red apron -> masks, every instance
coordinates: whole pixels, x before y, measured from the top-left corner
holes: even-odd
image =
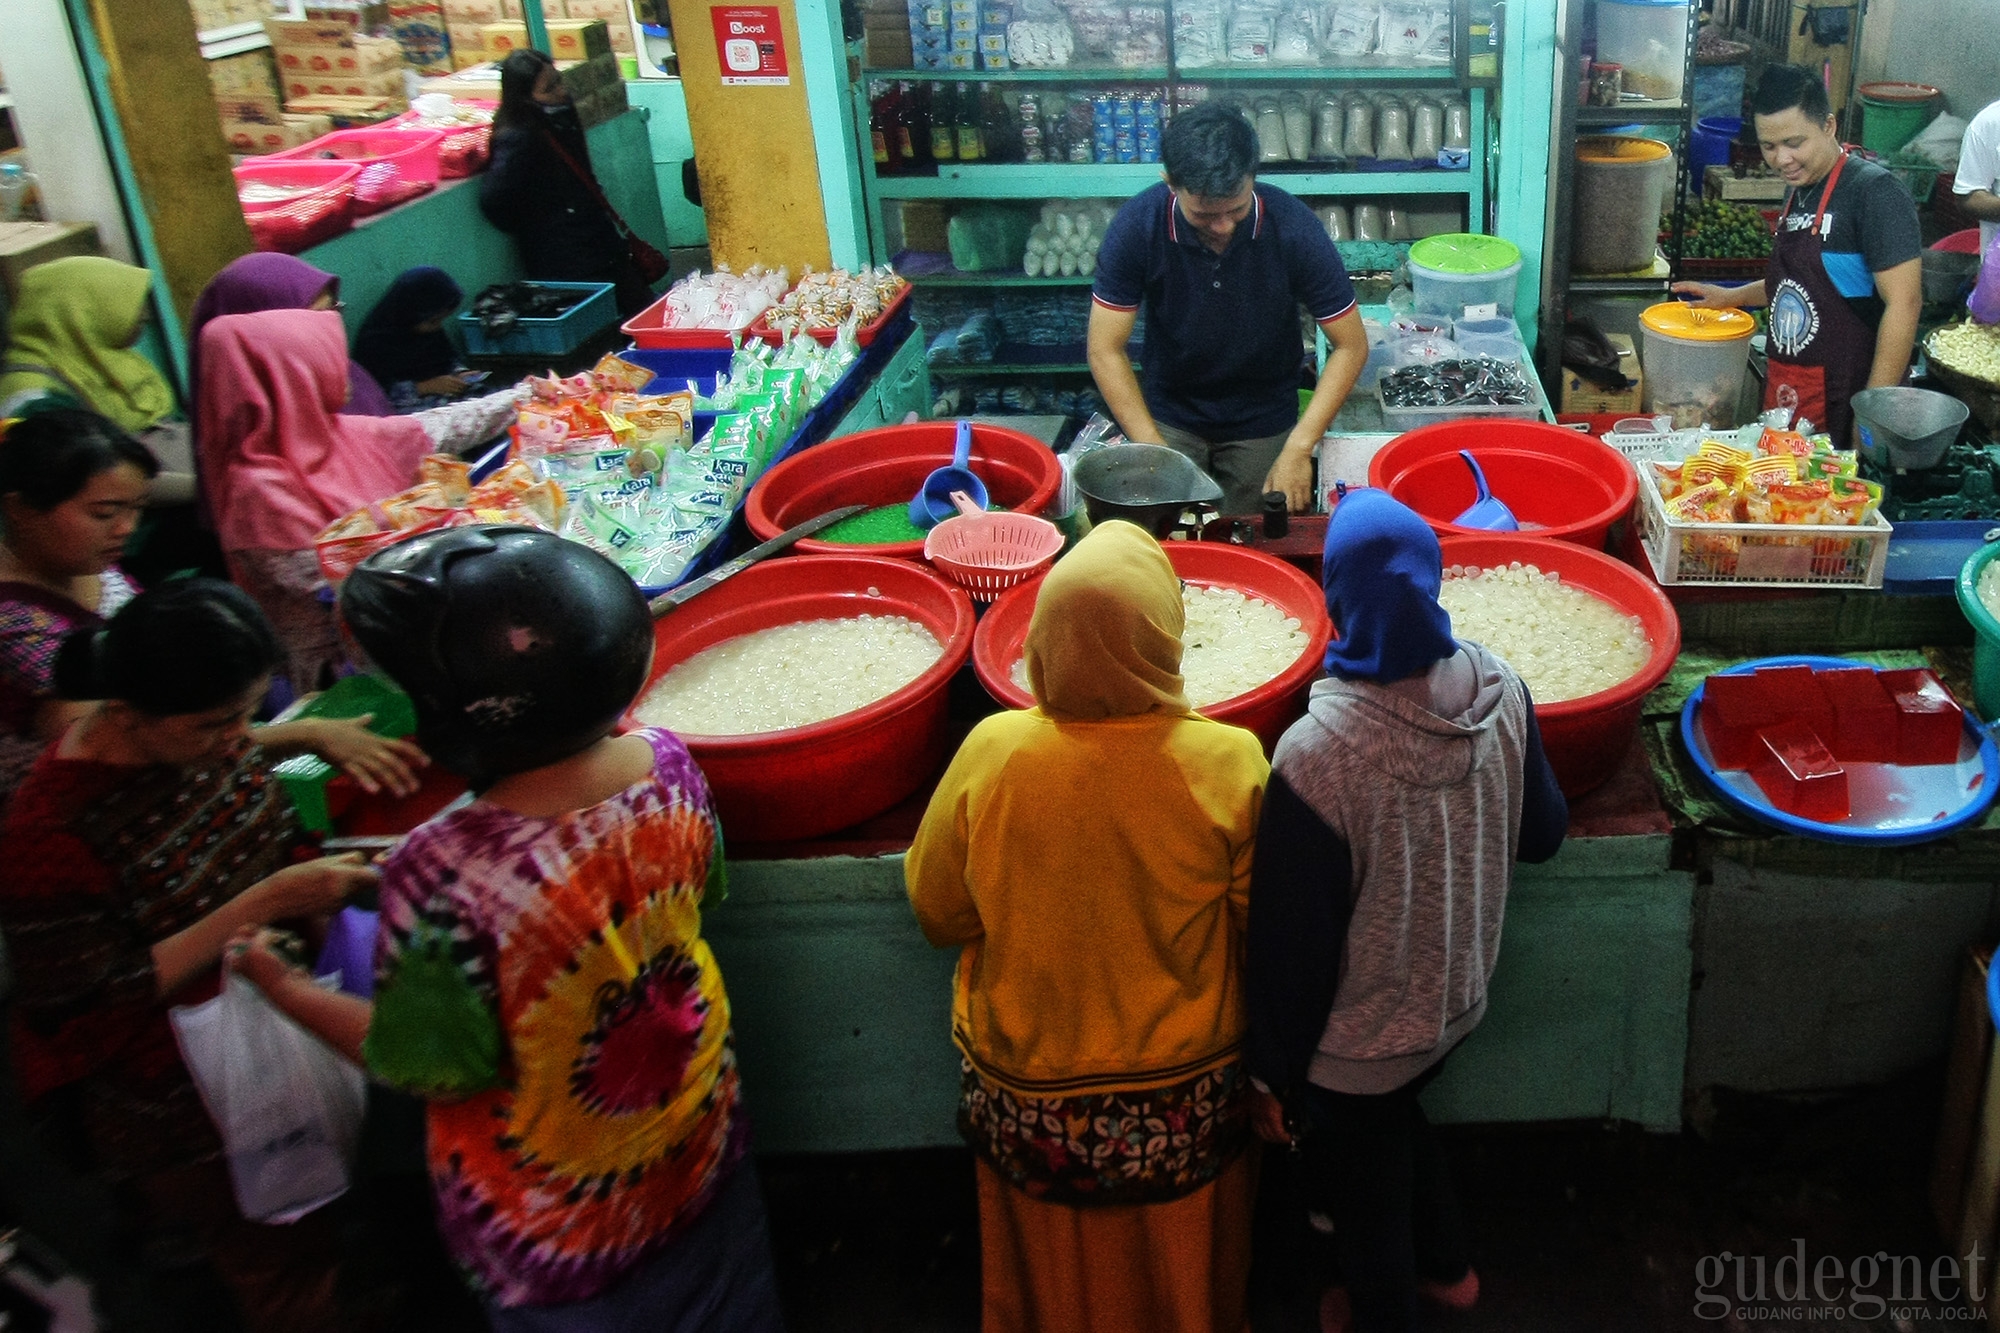
[[[1810,230],[1788,230],[1792,192],[1787,192],[1765,278],[1768,302],[1767,369],[1763,406],[1791,408],[1795,420],[1807,418],[1816,430],[1828,433],[1837,448],[1847,448],[1851,419],[1849,399],[1865,387],[1872,369],[1877,333],[1856,314],[1828,276],[1822,259],[1829,222],[1825,213],[1848,157],[1844,150],[1826,179]]]

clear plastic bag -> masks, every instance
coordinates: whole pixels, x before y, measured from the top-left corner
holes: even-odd
[[[1319,47],[1314,11],[1303,4],[1289,7],[1280,14],[1276,22],[1272,58],[1276,63],[1297,64],[1311,64],[1317,60]],[[1304,158],[1304,153],[1295,153],[1296,157]]]
[[[1175,59],[1179,66],[1187,68],[1205,67],[1224,64],[1227,58],[1226,9],[1223,5],[1200,0],[1173,6]]]
[[[1967,300],[1967,308],[1976,322],[1989,325],[2000,323],[2000,233],[1986,247],[1976,283]]]
[[[1319,98],[1315,120],[1315,130],[1311,154],[1316,160],[1342,157],[1344,145],[1343,131],[1344,101],[1338,94],[1329,94]]]
[[[1290,157],[1283,114],[1277,101],[1271,98],[1264,98],[1257,103],[1255,123],[1260,150],[1260,160],[1267,163],[1288,161]]]
[[[1376,156],[1374,129],[1374,107],[1365,97],[1353,97],[1347,102],[1345,136],[1345,155],[1351,158],[1372,158]],[[1366,239],[1381,239],[1377,236]]]
[[[1272,48],[1275,36],[1275,21],[1269,13],[1239,10],[1231,19],[1228,26],[1228,58],[1233,63],[1268,63],[1272,57]]]
[[[220,995],[199,1005],[173,1007],[170,1017],[184,1061],[223,1140],[235,1196],[243,1216],[254,1221],[292,1221],[346,1192],[361,1121],[365,1086],[362,1071],[281,1012],[249,981],[231,972]]]
[[[1280,106],[1287,152],[1292,161],[1301,162],[1309,160],[1312,146],[1311,119],[1303,95],[1298,93],[1289,93],[1281,97]]]
[[[1363,0],[1340,0],[1332,6],[1323,41],[1324,52],[1329,57],[1358,57],[1372,54],[1376,48],[1380,11],[1379,5]]]

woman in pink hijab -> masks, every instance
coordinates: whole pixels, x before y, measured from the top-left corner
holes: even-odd
[[[203,290],[193,310],[187,337],[191,353],[190,383],[200,384],[200,337],[207,324],[216,317],[274,310],[338,310],[340,278],[289,254],[258,252],[241,257],[220,270]],[[352,393],[344,410],[349,415],[388,416],[395,410],[382,385],[361,365],[350,361],[347,372]]]
[[[435,451],[455,452],[493,437],[509,425],[517,402],[516,390],[408,416],[350,416],[347,348],[342,320],[332,311],[275,310],[212,318],[200,340],[199,445],[202,480],[232,577],[260,603],[279,633],[292,689],[299,694],[322,688],[346,666],[337,625],[313,549],[315,536],[334,519],[413,485],[420,459]]]

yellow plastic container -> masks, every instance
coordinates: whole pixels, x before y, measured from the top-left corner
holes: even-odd
[[[1689,429],[1705,425],[1721,429],[1735,426],[1755,320],[1742,310],[1703,310],[1678,302],[1665,302],[1650,307],[1641,314],[1642,342],[1641,358],[1645,382],[1644,409],[1648,414],[1670,414],[1674,429]]]

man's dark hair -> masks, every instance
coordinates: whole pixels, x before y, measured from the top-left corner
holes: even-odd
[[[1162,154],[1166,175],[1175,188],[1198,197],[1227,198],[1236,195],[1247,179],[1253,176],[1260,152],[1256,133],[1247,118],[1230,103],[1205,102],[1175,115],[1163,137]]]
[[[1802,65],[1771,65],[1766,68],[1759,80],[1752,104],[1753,115],[1760,116],[1779,114],[1795,107],[1811,122],[1821,125],[1830,113],[1829,100],[1819,71]]]

